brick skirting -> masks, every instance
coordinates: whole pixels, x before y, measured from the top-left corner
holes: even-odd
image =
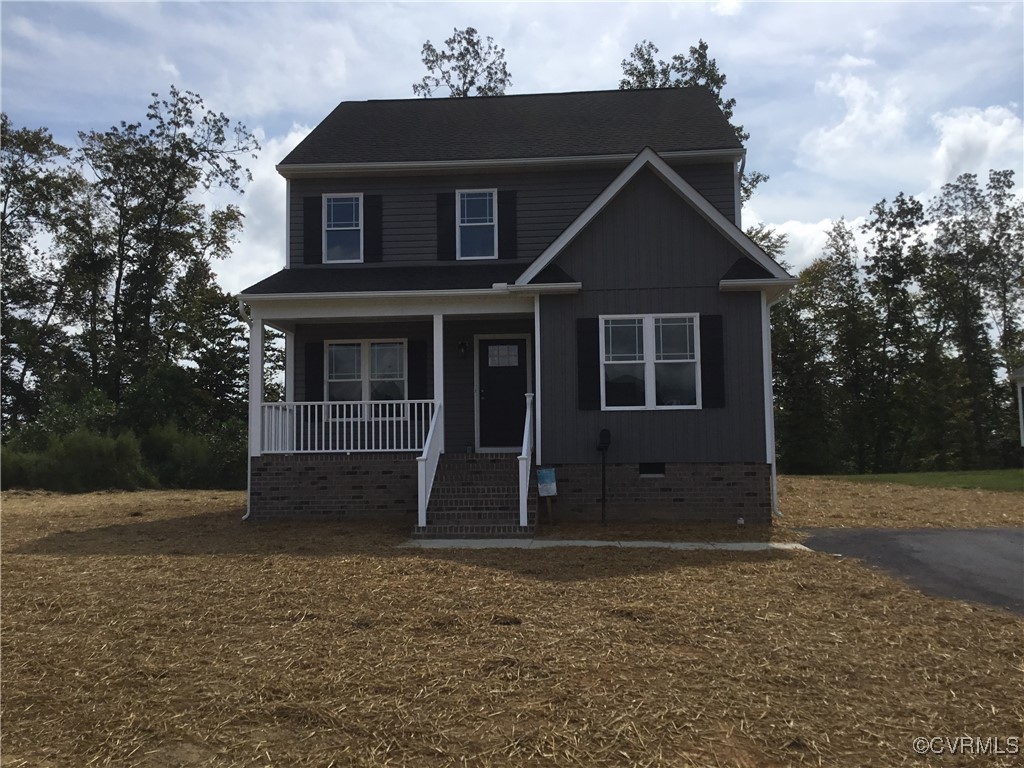
[[[415,525],[417,505],[417,471],[416,454],[411,452],[394,453],[352,453],[266,454],[251,459],[251,516],[257,519],[289,517],[328,516],[367,518],[389,516],[407,516],[410,523]]]
[[[735,524],[737,517],[743,517],[746,524],[771,524],[771,477],[769,465],[756,463],[718,463],[666,464],[664,477],[640,477],[637,464],[609,464],[607,468],[608,522],[706,522]],[[547,465],[556,468],[557,489],[556,518],[568,520],[599,520],[601,513],[601,464]],[[541,499],[540,510],[544,510],[545,502]]]

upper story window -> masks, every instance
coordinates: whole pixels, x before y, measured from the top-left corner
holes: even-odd
[[[466,190],[457,192],[457,239],[457,259],[492,259],[497,257],[498,246],[496,190]]]
[[[601,391],[602,410],[649,409],[693,409],[701,407],[700,377],[699,316],[695,314],[675,314],[671,315],[601,316],[600,357],[602,364]]]
[[[324,213],[324,230],[323,259],[325,263],[346,262],[359,262],[363,261],[362,194],[335,195],[331,194],[323,197]]]

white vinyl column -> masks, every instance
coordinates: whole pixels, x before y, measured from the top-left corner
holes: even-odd
[[[295,336],[294,332],[285,332],[285,402],[291,402],[295,401]]]
[[[264,329],[262,317],[253,312],[250,328],[249,355],[249,451],[250,458],[261,455],[261,420],[263,393],[263,375],[264,357],[263,353],[264,339]]]
[[[441,407],[444,401],[444,368],[443,313],[433,313],[433,382],[435,410]],[[442,410],[442,418],[437,421],[438,432],[435,437],[439,440],[441,453],[445,452],[444,414]]]

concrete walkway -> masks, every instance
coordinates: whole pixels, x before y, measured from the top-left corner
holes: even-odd
[[[558,547],[596,547],[651,548],[679,550],[744,551],[742,552],[772,550],[809,551],[804,545],[794,542],[676,542],[654,541],[581,540],[537,539],[425,539],[408,541],[399,546],[426,549],[497,549],[501,548],[522,549],[538,549]]]

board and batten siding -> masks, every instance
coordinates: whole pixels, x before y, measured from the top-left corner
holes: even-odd
[[[760,294],[719,292],[718,280],[742,254],[652,172],[643,169],[554,261],[584,284],[580,294],[541,297],[542,445],[545,464],[592,463],[600,458],[595,448],[600,429],[607,428],[613,433],[608,462],[766,462]],[[722,316],[725,378],[725,407],[695,410],[625,411],[580,410],[578,399],[576,320],[607,314],[689,313]]]
[[[304,231],[303,212],[304,198],[333,193],[359,193],[382,196],[382,247],[384,262],[413,262],[434,261],[437,257],[437,194],[463,189],[495,189],[516,192],[518,258],[534,259],[551,243],[622,170],[624,165],[587,169],[553,169],[545,171],[506,171],[471,174],[437,174],[426,176],[381,176],[332,179],[295,179],[291,181],[288,219],[291,266],[304,266]],[[730,220],[735,218],[734,176],[732,163],[694,164],[676,161],[670,165]]]

